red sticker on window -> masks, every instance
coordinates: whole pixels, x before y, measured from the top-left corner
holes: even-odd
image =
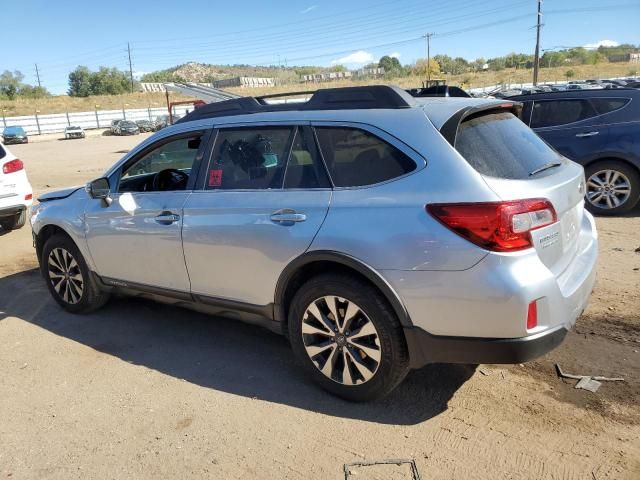
[[[223,170],[219,169],[213,169],[209,171],[209,177],[208,186],[211,187],[217,187],[221,186]]]

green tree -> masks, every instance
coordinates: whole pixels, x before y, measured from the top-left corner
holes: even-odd
[[[335,72],[345,72],[349,70],[343,65],[336,65],[332,67],[331,67],[330,71]]]
[[[394,78],[405,75],[405,69],[401,64],[398,58],[386,55],[381,57],[378,63],[378,66],[384,69],[386,78]]]
[[[91,95],[91,71],[85,66],[79,66],[69,74],[69,84],[68,95],[75,97],[86,97]]]
[[[20,89],[19,96],[23,98],[28,98],[35,99],[47,97],[51,95],[49,91],[44,87],[28,85],[23,85]]]
[[[417,60],[415,64],[412,69],[412,73],[415,75],[427,77],[427,58]],[[429,67],[429,71],[432,76],[440,74],[440,66],[436,60],[430,58]]]
[[[91,92],[94,95],[113,95],[125,93],[130,90],[130,80],[128,74],[115,68],[100,67],[98,71],[91,74],[90,78]]]
[[[5,70],[0,76],[0,94],[11,100],[15,99],[19,94],[20,90],[23,86],[22,80],[24,79],[24,75],[19,71],[10,72],[9,70]]]
[[[102,67],[96,72],[91,72],[87,67],[79,66],[74,71],[69,74],[69,87],[68,94],[71,96],[82,97],[86,97],[90,95],[114,95],[128,92],[130,89],[130,79],[128,73],[114,68]]]
[[[567,79],[568,80],[576,75],[574,71],[570,69],[565,72],[565,76]]]

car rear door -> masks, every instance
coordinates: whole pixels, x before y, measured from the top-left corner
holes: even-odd
[[[530,120],[530,127],[561,154],[572,160],[584,165],[597,156],[599,152],[604,150],[608,141],[608,127],[602,124],[601,118],[587,98],[583,99],[534,100]]]
[[[193,295],[202,301],[215,304],[223,300],[257,306],[272,304],[278,278],[288,263],[308,249],[326,216],[332,196],[332,190],[310,129],[302,125],[251,124],[219,129],[215,141],[201,188],[189,197],[184,206],[183,244]]]

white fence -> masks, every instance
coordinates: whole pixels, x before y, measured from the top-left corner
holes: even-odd
[[[127,109],[109,110],[99,110],[84,112],[70,112],[54,114],[37,114],[29,116],[3,117],[1,119],[3,128],[9,126],[21,126],[31,135],[62,132],[68,125],[79,126],[85,129],[109,128],[113,120],[124,119],[133,121],[142,120],[155,120],[158,116],[167,115],[167,108],[162,107],[158,108]],[[182,116],[193,109],[193,106],[174,106],[174,114]]]

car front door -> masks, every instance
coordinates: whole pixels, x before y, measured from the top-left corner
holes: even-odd
[[[587,99],[564,99],[560,100],[548,100],[534,101],[531,117],[530,127],[561,154],[581,164],[586,164],[602,151],[608,140],[608,128],[601,123],[601,118]]]
[[[110,177],[111,192],[108,202],[101,200],[92,200],[85,210],[86,234],[89,249],[98,273],[106,283],[121,286],[153,287],[190,295],[190,285],[182,249],[182,208],[193,188],[200,163],[206,148],[208,131],[195,131],[165,138],[151,145],[128,161]]]
[[[307,250],[325,218],[330,204],[332,189],[310,129],[302,126],[255,126],[219,128],[201,187],[186,200],[184,210],[183,246],[194,296],[202,301],[216,304],[221,301],[230,301],[251,306],[267,306],[273,302],[276,284],[281,273],[289,262]]]

